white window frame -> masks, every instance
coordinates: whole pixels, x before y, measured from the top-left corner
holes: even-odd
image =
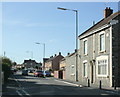
[[[88,76],[88,69],[87,60],[84,60],[83,62],[83,76],[87,78]],[[85,65],[86,67],[85,69],[84,67]]]
[[[88,55],[88,39],[87,38],[83,39],[83,46],[84,48],[83,48],[83,53],[84,53],[84,55]],[[86,42],[86,45],[85,45],[85,42]],[[85,48],[86,47],[86,48]],[[86,49],[86,50],[85,50]]]
[[[96,73],[97,77],[108,77],[108,56],[107,55],[103,55],[96,58],[96,67],[97,65],[96,69]],[[98,61],[103,61],[101,60],[106,60],[107,61],[106,64],[106,74],[98,74],[98,65],[99,67]]]
[[[106,47],[105,40],[106,40],[105,37],[105,31],[102,31],[99,33],[99,52],[105,52],[105,47]],[[103,46],[104,44],[104,49],[102,51],[101,48],[101,38],[100,40],[101,36],[100,38],[101,35],[104,35],[104,41]]]

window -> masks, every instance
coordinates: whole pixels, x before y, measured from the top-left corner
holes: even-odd
[[[98,75],[106,75],[107,73],[107,60],[99,60],[98,63]]]
[[[104,34],[101,34],[100,37],[100,51],[104,51],[105,49],[105,38]]]
[[[107,55],[103,55],[98,57],[97,57],[96,61],[97,65],[97,75],[100,76],[104,76],[104,77],[108,76],[108,56]]]
[[[83,69],[84,71],[83,70],[84,77],[87,77],[87,63],[83,63]]]
[[[84,54],[87,55],[87,40],[85,40],[84,43]]]

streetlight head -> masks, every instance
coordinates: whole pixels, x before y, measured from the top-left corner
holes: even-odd
[[[35,42],[36,44],[40,44],[41,43]]]
[[[57,9],[63,10],[67,10],[68,9],[64,8],[57,7]]]

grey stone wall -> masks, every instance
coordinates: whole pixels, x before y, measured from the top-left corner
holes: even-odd
[[[105,30],[105,50],[104,52],[100,52],[99,49],[100,48],[99,44],[100,46],[99,41],[100,41],[99,38],[99,34],[101,31],[98,32],[90,36],[86,37],[88,42],[88,54],[86,55],[83,54],[84,50],[84,46],[83,42],[84,44],[83,40],[85,39],[81,39],[80,42],[80,51],[79,53],[81,57],[79,59],[79,71],[80,69],[79,74],[79,82],[84,85],[88,85],[87,84],[89,78],[90,82],[92,82],[92,81],[92,79],[94,80],[93,81],[94,82],[90,84],[93,84],[97,86],[99,85],[99,81],[101,80],[102,81],[102,85],[105,86],[110,86],[110,62],[109,63],[110,59],[110,28],[108,28],[103,30],[104,32]],[[107,55],[108,57],[108,77],[98,77],[97,75],[97,71],[96,67],[97,69],[96,58],[102,55]],[[87,77],[84,77],[83,74],[83,62],[86,61],[87,61]],[[95,60],[95,63],[93,63],[93,60]],[[92,70],[92,67],[92,66],[93,64],[93,68]],[[92,78],[92,75],[94,76],[93,77],[93,78]],[[93,74],[92,73],[92,71],[93,70]]]
[[[71,55],[73,56],[67,56],[66,59],[66,80],[75,81],[76,81],[76,54]]]
[[[113,31],[112,36],[113,37],[112,39],[113,43],[112,41],[112,52],[113,52],[112,56],[113,60],[112,58],[113,62],[113,83],[115,79],[116,83],[117,84],[115,85],[120,86],[120,19],[120,15],[113,19],[114,20],[119,20],[119,22],[116,24],[112,26],[112,33]],[[114,87],[114,82],[113,85]]]

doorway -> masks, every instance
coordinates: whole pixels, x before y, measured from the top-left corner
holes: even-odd
[[[91,83],[93,83],[94,79],[94,67],[92,62],[91,64]]]

